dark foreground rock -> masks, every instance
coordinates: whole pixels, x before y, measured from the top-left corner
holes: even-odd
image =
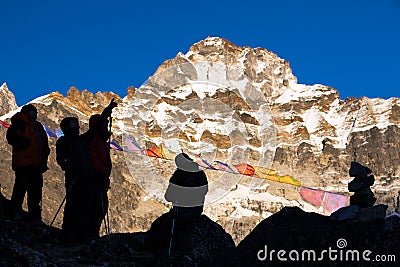
[[[66,246],[58,241],[60,229],[43,224],[29,223],[20,218],[11,219],[4,216],[4,209],[8,201],[0,195],[0,266],[147,266],[346,266],[398,266],[400,261],[400,216],[394,215],[385,219],[365,221],[366,215],[343,221],[335,221],[328,217],[313,213],[307,213],[298,208],[286,208],[264,220],[236,247],[230,235],[219,225],[203,215],[185,227],[176,225],[172,242],[171,255],[168,257],[173,214],[169,213],[164,214],[154,221],[150,230],[144,233],[117,233],[108,235],[84,244]],[[371,260],[366,262],[365,257]]]
[[[167,213],[159,217],[148,232],[130,233],[116,233],[108,235],[84,244],[66,245],[59,241],[60,229],[41,223],[26,222],[26,212],[20,213],[17,219],[14,215],[12,218],[6,216],[9,201],[0,194],[0,266],[109,266],[213,266],[216,259],[235,247],[232,237],[224,231],[222,227],[207,217],[203,215],[189,227],[176,226],[172,246],[171,255],[167,256],[170,242],[172,219],[171,214]],[[155,237],[149,247],[147,242],[149,237]]]
[[[400,259],[400,231],[385,228],[385,219],[366,222],[359,220],[350,220],[342,222],[333,221],[328,217],[313,213],[307,213],[298,208],[287,207],[261,222],[237,247],[231,254],[227,255],[225,263],[234,266],[363,266],[398,266]],[[371,251],[364,254],[369,261],[364,260],[363,252],[367,250]],[[313,252],[315,250],[315,259]],[[357,261],[357,252],[359,256]]]
[[[143,233],[135,233],[111,234],[84,244],[66,246],[58,241],[59,229],[48,226],[43,224],[41,225],[9,220],[4,218],[0,220],[0,266],[106,266],[152,266],[154,261],[152,255],[143,251],[141,247]]]
[[[60,229],[42,223],[26,221],[27,213],[23,212],[11,218],[7,216],[9,201],[0,194],[0,266],[98,266],[154,266],[154,258],[150,253],[143,251],[142,245],[145,233],[121,233],[108,235],[84,244],[68,245],[64,244],[59,241]]]
[[[183,231],[177,230],[174,240],[173,252],[169,258],[166,254],[159,254],[145,249],[143,245],[149,233],[121,233],[111,234],[85,244],[73,245],[64,245],[57,239],[61,230],[44,224],[36,224],[4,218],[0,218],[0,266],[82,266],[202,266],[212,266],[217,257],[234,248],[234,243],[232,239],[222,228],[205,216],[202,217],[191,230]]]
[[[151,250],[158,257],[160,265],[169,264],[176,266],[208,266],[213,265],[216,260],[224,255],[235,247],[232,237],[218,224],[214,222],[204,214],[200,216],[189,225],[181,224],[177,221],[174,222],[174,228],[172,242],[171,239],[173,216],[173,212],[167,212],[154,221],[150,229],[147,233],[145,245],[146,249]]]

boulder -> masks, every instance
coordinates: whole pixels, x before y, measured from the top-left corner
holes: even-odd
[[[250,234],[245,237],[243,241],[239,243],[236,249],[227,256],[223,266],[283,266],[314,266],[311,261],[304,260],[294,261],[289,260],[289,254],[295,258],[296,254],[291,251],[297,251],[301,256],[304,252],[315,251],[317,258],[321,258],[322,251],[332,249],[337,251],[341,250],[345,253],[356,250],[362,252],[367,250],[372,251],[373,255],[394,255],[397,260],[400,256],[400,231],[387,231],[383,220],[373,219],[372,218],[380,218],[385,207],[376,207],[362,212],[356,220],[333,221],[329,217],[314,213],[308,213],[296,207],[286,207],[259,223]],[[325,253],[318,265],[319,266],[381,266],[380,262],[369,262],[331,261]],[[280,255],[287,259],[287,263],[280,261],[277,253],[282,250]],[[366,214],[376,214],[376,216],[366,216]]]
[[[400,213],[394,212],[393,212],[385,218],[385,229],[388,231],[400,231]]]
[[[170,263],[171,257],[173,260],[173,264],[182,264],[186,262],[194,263],[202,265],[209,265],[229,250],[235,247],[232,237],[218,224],[214,222],[205,215],[201,215],[189,225],[184,225],[174,222],[174,231],[172,241],[171,240],[173,217],[173,212],[167,212],[154,221],[150,229],[147,233],[147,238],[145,241],[145,248],[154,253],[161,262],[167,261]]]
[[[355,205],[351,205],[349,206],[343,207],[334,212],[330,215],[330,219],[334,221],[342,221],[351,220],[355,219],[359,210],[359,207]]]
[[[360,209],[357,214],[356,219],[362,222],[369,222],[377,220],[384,220],[386,215],[386,211],[388,207],[389,206],[385,205],[380,204],[378,205]]]
[[[386,211],[388,206],[380,204],[366,208],[359,209],[359,207],[355,205],[351,205],[340,209],[336,211],[329,216],[332,221],[336,221],[357,220],[363,222],[369,222],[377,220],[381,220],[385,219]]]

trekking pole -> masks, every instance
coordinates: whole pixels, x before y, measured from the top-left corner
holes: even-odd
[[[67,196],[68,196],[75,182],[75,180],[73,180],[71,184],[66,193],[66,194],[63,199],[53,219],[50,225],[51,226],[52,226],[57,216],[65,201]]]
[[[109,235],[110,233],[110,225],[109,216],[108,209],[106,213],[107,225],[108,229],[107,230]]]
[[[107,221],[106,227],[107,227],[106,233],[107,231],[109,235],[110,233],[110,225],[108,209],[107,208],[105,215],[105,222]],[[110,113],[109,122],[109,132],[112,133],[112,112]],[[110,155],[111,146],[110,148],[111,140],[111,136],[110,134],[108,142],[109,144],[108,150],[109,148],[109,153]],[[107,190],[106,193],[106,197],[108,197],[107,194]],[[114,98],[111,100],[114,101]]]
[[[4,215],[3,217],[4,214],[3,209],[3,201],[2,188],[0,183],[0,210],[1,214],[0,215],[0,219],[3,219]]]
[[[108,234],[110,234],[110,226],[109,217],[108,208],[106,211],[106,217],[105,217],[107,221],[107,225],[108,229],[107,230]],[[111,133],[112,131],[112,117],[110,113],[110,116],[109,121],[110,119],[109,128],[109,132]],[[111,144],[111,134],[110,136],[108,141],[110,141],[107,143]],[[111,153],[111,148],[109,144],[109,153]],[[107,194],[107,190],[106,193],[106,197],[108,197]]]
[[[172,244],[173,237],[174,231],[175,221],[178,214],[178,208],[176,205],[174,208],[174,214],[172,222],[171,235],[170,241],[169,243],[168,256],[169,258],[171,254]]]
[[[105,209],[103,199],[103,194],[101,191],[100,195],[101,199],[101,203],[103,212],[105,215],[104,219],[103,217],[104,224],[106,235],[110,234],[109,233],[107,225],[106,215],[107,217],[107,211],[105,211]]]

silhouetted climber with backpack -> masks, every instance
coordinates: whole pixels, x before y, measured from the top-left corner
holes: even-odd
[[[12,168],[15,172],[15,180],[10,205],[10,211],[11,215],[17,215],[22,209],[22,205],[26,192],[27,194],[28,216],[29,221],[41,222],[41,210],[40,203],[42,199],[43,173],[48,170],[47,164],[48,156],[50,152],[47,135],[40,122],[37,121],[37,110],[35,106],[31,104],[27,104],[21,108],[21,111],[16,113],[11,119],[11,125],[7,132],[7,141],[12,147]]]
[[[110,148],[108,140],[112,134],[108,129],[109,122],[107,118],[111,118],[112,109],[116,107],[117,103],[113,99],[110,103],[104,110],[101,115],[99,114],[92,115],[89,120],[89,130],[85,133],[81,135],[83,140],[87,145],[89,152],[89,158],[91,163],[91,167],[93,175],[88,179],[89,187],[88,197],[89,199],[89,211],[88,234],[90,238],[98,238],[102,221],[104,220],[108,210],[108,198],[107,194],[110,184],[110,176],[112,167],[110,155]]]
[[[107,129],[108,122],[107,118],[111,116],[112,109],[118,105],[112,100],[102,113],[91,116],[89,120],[89,130],[83,134],[79,135],[79,123],[77,119],[73,117],[68,117],[63,119],[60,126],[65,135],[57,141],[57,162],[65,172],[66,202],[63,221],[61,240],[67,243],[84,242],[98,237],[101,224],[108,207],[107,191],[109,187],[109,176],[111,172],[111,161],[109,153],[109,146],[107,140],[111,134]]]
[[[355,205],[360,207],[358,208],[364,208],[368,207],[373,206],[376,200],[373,193],[370,188],[374,183],[375,180],[373,175],[369,175],[372,173],[372,170],[364,166],[357,162],[351,162],[351,166],[349,172],[350,177],[355,177],[348,185],[348,190],[355,193],[350,198],[350,205]]]
[[[173,206],[170,211],[154,221],[148,233],[149,234],[145,241],[145,248],[157,254],[164,254],[166,250],[169,257],[174,246],[174,237],[177,231],[188,231],[198,219],[200,219],[203,211],[205,196],[208,191],[208,183],[206,174],[199,167],[187,154],[182,153],[175,156],[175,161],[177,168],[173,174],[169,181],[169,185],[165,193],[165,199],[173,204]]]
[[[172,212],[177,213],[176,217],[178,224],[188,225],[199,216],[202,214],[204,205],[205,197],[208,191],[208,182],[204,171],[200,170],[198,164],[191,159],[186,153],[180,153],[175,157],[175,161],[177,168],[169,181],[169,185],[165,194],[165,199],[173,204]]]
[[[75,117],[66,117],[61,121],[60,126],[64,135],[57,140],[56,147],[56,158],[57,162],[65,173],[65,187],[66,191],[64,213],[61,235],[61,240],[66,243],[72,243],[86,241],[87,223],[88,200],[87,196],[88,188],[88,179],[93,175],[90,164],[89,153],[87,146],[79,135],[79,120]]]

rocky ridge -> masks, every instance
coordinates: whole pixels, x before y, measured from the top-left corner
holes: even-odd
[[[17,106],[14,94],[9,90],[6,83],[3,83],[0,87],[0,113],[1,115],[6,114],[11,111],[16,109],[18,107]]]

